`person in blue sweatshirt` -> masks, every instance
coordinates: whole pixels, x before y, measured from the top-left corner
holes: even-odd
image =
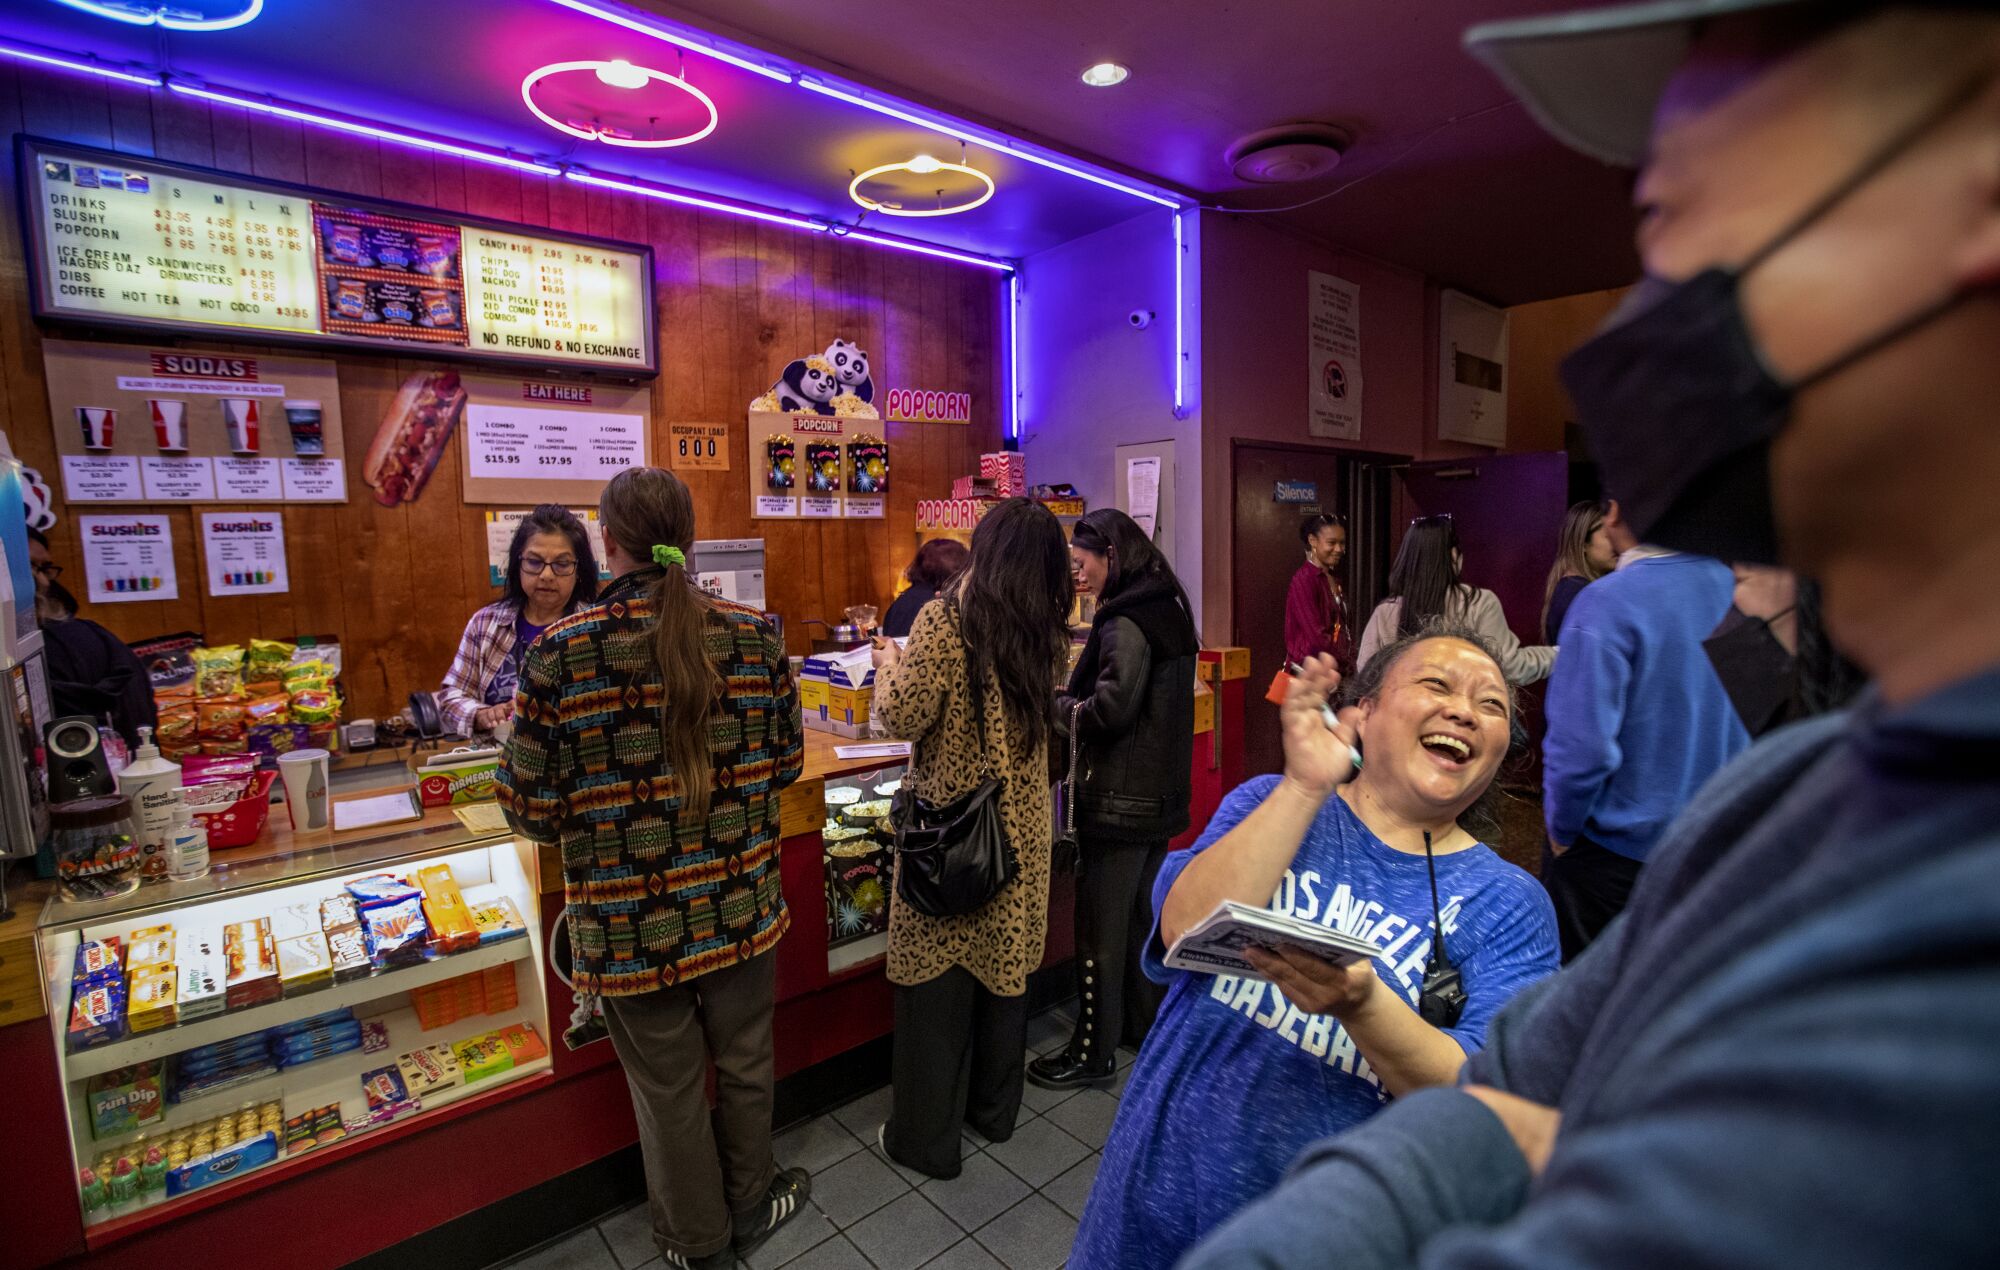
[[[1614,500],[1605,516],[1605,531],[1620,554],[1614,572],[1581,591],[1569,611],[1546,701],[1547,729],[1543,748],[1544,814],[1550,840],[1541,875],[1555,907],[1565,963],[1574,959],[1625,906],[1642,865],[1665,829],[1707,779],[1748,746],[1750,738],[1709,658],[1704,642],[1731,609],[1735,582],[1731,568],[1713,559],[1640,546]]]
[[[1418,1091],[1305,1152],[1279,1187],[1223,1225],[1181,1263],[1185,1269],[1311,1267],[1333,1270],[1638,1270],[1733,1267],[1863,1270],[1991,1266],[2000,1225],[2000,728],[2000,524],[1991,509],[2000,462],[2000,165],[2000,13],[1987,4],[1656,0],[1609,10],[1492,24],[1467,37],[1545,125],[1593,155],[1644,167],[1635,187],[1646,279],[1617,319],[1569,358],[1563,375],[1607,485],[1644,541],[1740,563],[1780,563],[1823,582],[1828,634],[1875,682],[1849,710],[1774,730],[1702,788],[1651,853],[1626,912],[1576,962],[1503,1009],[1453,1087]]]

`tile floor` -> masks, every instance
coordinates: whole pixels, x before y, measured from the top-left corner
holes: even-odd
[[[992,1270],[1058,1270],[1067,1257],[1133,1055],[1120,1053],[1120,1078],[1110,1091],[1052,1092],[1028,1085],[1017,1130],[1008,1142],[994,1145],[968,1130],[963,1173],[951,1181],[930,1180],[887,1162],[874,1147],[875,1130],[886,1116],[891,1091],[886,1086],[781,1134],[774,1145],[780,1166],[807,1168],[813,1176],[812,1202],[748,1259],[749,1270],[918,1270]],[[509,1263],[508,1270],[656,1270],[660,1267],[643,1204],[608,1217]],[[1030,1022],[1030,1056],[1059,1047],[1070,1033],[1070,1017],[1051,1011]]]

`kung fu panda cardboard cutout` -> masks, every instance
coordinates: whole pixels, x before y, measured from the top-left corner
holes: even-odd
[[[777,382],[749,405],[752,411],[868,418],[880,418],[873,404],[874,390],[867,353],[850,341],[836,339],[824,353],[797,359],[788,364]]]

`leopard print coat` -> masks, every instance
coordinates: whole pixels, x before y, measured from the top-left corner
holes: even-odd
[[[892,735],[916,743],[906,782],[917,798],[939,805],[963,796],[993,774],[1004,779],[1001,818],[1020,862],[1017,876],[982,909],[967,915],[939,919],[914,911],[892,892],[886,972],[892,984],[915,987],[961,965],[997,996],[1022,996],[1028,975],[1042,962],[1047,926],[1052,830],[1047,744],[1027,745],[1016,736],[1004,709],[996,677],[989,671],[982,695],[989,754],[982,754],[970,706],[964,644],[957,611],[936,599],[919,611],[902,661],[877,673],[872,708]]]

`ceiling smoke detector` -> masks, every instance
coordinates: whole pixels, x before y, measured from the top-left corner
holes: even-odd
[[[1237,179],[1256,184],[1289,184],[1308,180],[1327,174],[1337,167],[1351,139],[1343,130],[1326,124],[1298,123],[1267,129],[1239,139],[1225,151],[1225,159]]]

